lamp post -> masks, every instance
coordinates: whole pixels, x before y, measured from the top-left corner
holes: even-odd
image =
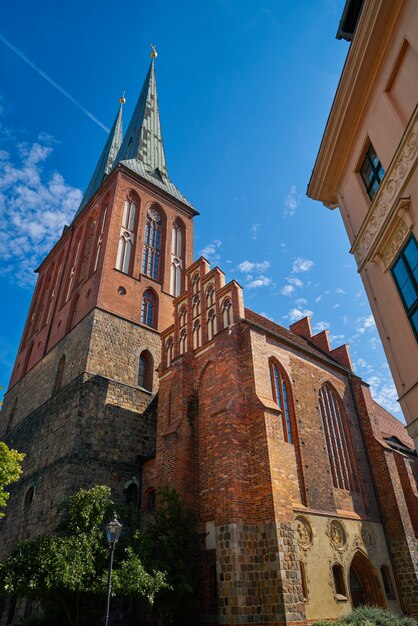
[[[119,523],[116,517],[116,513],[114,513],[113,519],[106,525],[105,529],[107,542],[108,542],[110,553],[109,565],[107,594],[106,603],[106,609],[105,626],[108,626],[109,618],[110,601],[113,560],[114,552],[116,543],[119,539],[122,527],[122,524]]]

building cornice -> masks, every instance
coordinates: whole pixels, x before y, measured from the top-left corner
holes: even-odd
[[[364,6],[357,25],[355,35],[350,47],[326,126],[308,187],[307,196],[321,201],[331,209],[339,205],[338,193],[342,177],[352,150],[352,146],[358,135],[359,127],[367,110],[377,82],[400,17],[407,0],[398,0],[394,2],[386,0],[369,0]]]
[[[360,272],[366,262],[375,260],[385,272],[388,269],[413,226],[412,218],[409,211],[409,197],[402,197],[406,185],[416,165],[418,154],[418,105],[412,116],[394,156],[359,231],[350,251],[354,254]]]

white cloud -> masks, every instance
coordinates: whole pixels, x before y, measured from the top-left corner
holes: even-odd
[[[252,272],[264,272],[270,267],[270,263],[266,260],[260,263],[248,261],[247,260],[242,262],[238,265],[238,270],[239,270],[245,273]]]
[[[400,416],[400,408],[397,400],[398,394],[392,381],[388,381],[387,378],[383,379],[380,375],[375,374],[365,381],[370,384],[373,399],[389,411]]]
[[[340,308],[340,304],[337,303],[333,305],[332,308],[333,309],[335,309]]]
[[[322,332],[323,331],[329,329],[330,324],[327,322],[323,321],[319,321],[314,325],[313,330],[316,333]]]
[[[303,287],[303,283],[300,279],[295,277],[296,278],[287,278],[287,280],[288,282],[296,287]]]
[[[345,336],[342,334],[334,334],[336,335],[331,335],[331,337],[330,337],[332,341],[339,341],[343,340]]]
[[[212,240],[212,241],[199,251],[199,255],[205,257],[209,261],[216,261],[220,259],[220,255],[219,255],[218,251],[222,244],[221,240],[217,239]]]
[[[290,189],[289,194],[285,196],[284,201],[285,209],[284,211],[285,215],[294,216],[296,212],[296,210],[299,205],[300,196],[298,196],[296,186],[292,185]]]
[[[286,296],[290,296],[295,291],[295,287],[292,285],[289,284],[284,286],[280,289],[280,294]]]
[[[299,307],[305,306],[307,304],[307,300],[304,298],[298,298],[295,302],[295,304]]]
[[[362,317],[357,320],[357,323],[360,324],[357,328],[357,333],[362,334],[364,334],[368,329],[372,329],[376,326],[375,321],[372,315]]]
[[[267,277],[261,276],[260,277],[253,280],[251,280],[245,285],[250,289],[257,288],[267,286],[271,284],[271,279]]]
[[[313,315],[313,311],[306,309],[293,308],[288,312],[288,316],[283,316],[290,321],[292,323],[298,321],[298,320],[303,318],[309,316],[309,317]]]
[[[343,289],[338,287],[338,288],[335,289],[335,293],[338,294],[344,295],[348,293]]]
[[[320,295],[316,297],[315,300],[316,303],[320,302],[322,298],[322,295]]]
[[[260,226],[260,224],[258,223],[254,223],[251,227],[251,231],[252,239],[257,239],[257,233]]]
[[[295,273],[305,272],[308,271],[313,267],[314,263],[312,260],[304,259],[299,257],[293,262],[292,267],[292,272]]]
[[[1,265],[0,274],[8,276],[22,286],[31,286],[35,281],[34,270],[53,246],[61,234],[64,225],[71,222],[81,200],[82,194],[81,190],[67,184],[60,173],[44,173],[43,168],[45,162],[53,151],[52,147],[38,141],[32,144],[23,143],[17,144],[18,159],[14,162],[13,158],[7,151],[1,150],[0,187],[0,259]],[[50,141],[45,135],[43,139]]]

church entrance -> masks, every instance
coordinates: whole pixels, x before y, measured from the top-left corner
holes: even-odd
[[[353,608],[363,605],[376,606],[386,608],[384,597],[379,580],[369,560],[362,554],[362,553],[357,552],[354,557],[351,565],[349,578],[351,598]]]

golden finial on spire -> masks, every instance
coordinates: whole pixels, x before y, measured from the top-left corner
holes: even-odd
[[[126,100],[125,95],[125,91],[123,91],[123,93],[121,97],[120,98],[120,102],[122,105],[125,104]]]
[[[156,45],[150,44],[152,49],[152,52],[150,54],[151,58],[154,59],[158,56],[156,49]]]

